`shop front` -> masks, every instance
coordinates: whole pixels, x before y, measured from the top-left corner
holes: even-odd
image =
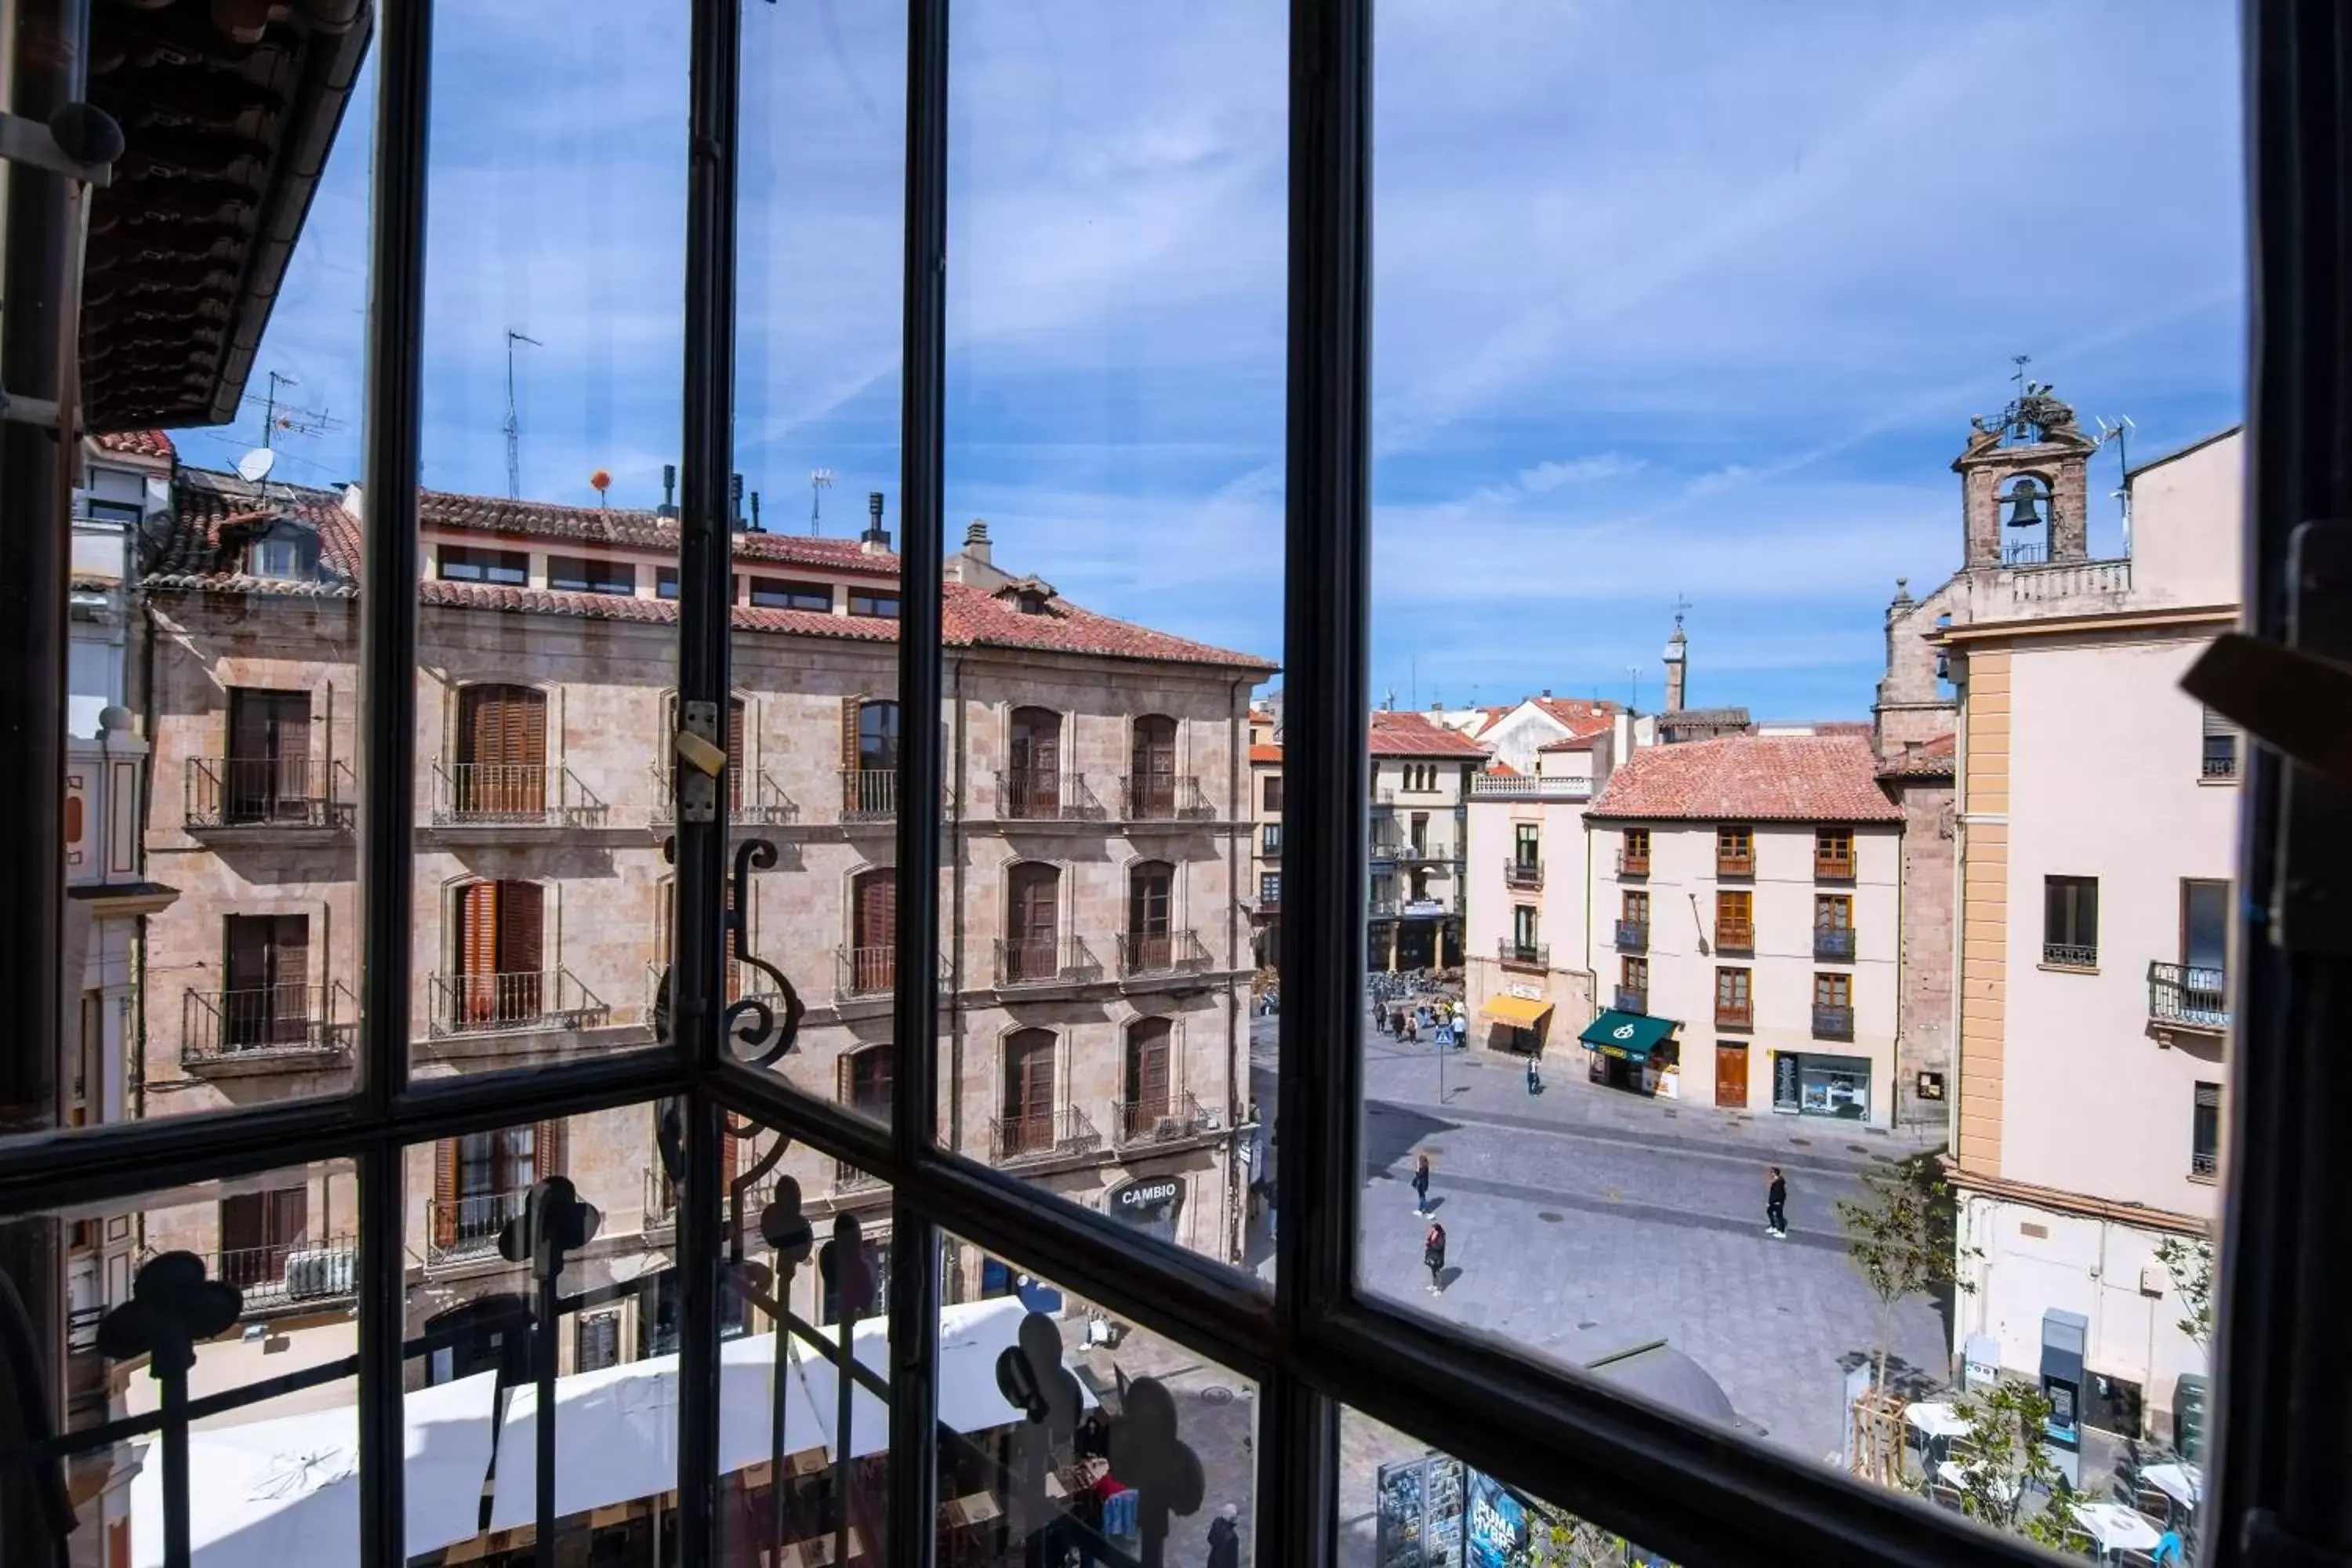
[[[1773,1109],[1777,1113],[1809,1115],[1863,1121],[1870,1121],[1872,1063],[1868,1058],[1815,1053],[1775,1052],[1773,1059]]]
[[[1184,1194],[1185,1180],[1176,1173],[1137,1177],[1111,1189],[1106,1196],[1105,1209],[1116,1219],[1144,1233],[1175,1245],[1178,1240],[1177,1226]]]
[[[1523,1055],[1540,1056],[1555,1005],[1531,987],[1515,987],[1508,992],[1491,997],[1480,1010],[1480,1016],[1490,1026],[1487,1047]]]
[[[1589,1076],[1592,1081],[1647,1095],[1676,1096],[1679,1079],[1679,1043],[1672,1037],[1680,1026],[1679,1021],[1606,1009],[1578,1037],[1589,1050]]]

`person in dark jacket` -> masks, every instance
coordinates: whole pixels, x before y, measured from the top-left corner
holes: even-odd
[[[1209,1548],[1204,1568],[1238,1568],[1240,1558],[1240,1534],[1236,1521],[1238,1510],[1236,1504],[1227,1503],[1222,1507],[1208,1531]]]
[[[1776,1165],[1769,1167],[1767,1204],[1768,1234],[1778,1238],[1785,1238],[1787,1232],[1785,1207],[1787,1196],[1787,1184],[1780,1168]]]
[[[1424,1262],[1430,1271],[1431,1280],[1428,1289],[1433,1295],[1440,1294],[1442,1276],[1445,1258],[1446,1237],[1442,1224],[1433,1223],[1426,1233],[1424,1240]]]
[[[1411,1184],[1415,1194],[1416,1216],[1426,1217],[1429,1212],[1427,1204],[1431,1175],[1431,1163],[1427,1153],[1418,1154]]]

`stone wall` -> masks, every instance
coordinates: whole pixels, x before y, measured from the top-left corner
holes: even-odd
[[[1956,848],[1953,781],[1948,778],[1889,781],[1905,814],[1902,845],[1902,951],[1895,1054],[1898,1085],[1897,1116],[1906,1123],[1948,1124],[1958,1089],[1952,1057]],[[1921,1071],[1941,1075],[1945,1097],[1940,1100],[1921,1099],[1918,1079]]]

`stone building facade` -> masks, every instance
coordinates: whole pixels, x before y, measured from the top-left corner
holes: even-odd
[[[1444,724],[1416,711],[1380,710],[1370,717],[1370,742],[1371,783],[1368,966],[1379,970],[1456,967],[1463,962],[1467,837],[1466,816],[1471,780],[1488,761],[1485,748]]]

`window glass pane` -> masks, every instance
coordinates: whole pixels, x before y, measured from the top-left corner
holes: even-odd
[[[0,1226],[0,1273],[9,1289],[12,1351],[29,1352],[54,1377],[64,1402],[41,1404],[70,1445],[65,1462],[47,1478],[24,1454],[15,1403],[0,1441],[0,1483],[10,1542],[49,1562],[29,1543],[47,1534],[41,1485],[48,1478],[69,1504],[54,1559],[114,1563],[163,1562],[165,1527],[164,1447],[184,1452],[189,1483],[184,1520],[195,1561],[236,1561],[300,1535],[313,1561],[358,1561],[356,1381],[347,1363],[355,1351],[357,1181],[349,1164],[333,1161],[11,1220]],[[444,1406],[449,1454],[488,1463],[488,1388],[478,1400]],[[448,1542],[473,1530],[427,1503],[412,1515],[415,1539]],[[193,1340],[193,1363],[182,1369],[157,1350],[156,1325],[167,1311]],[[195,1421],[163,1415],[184,1399],[206,1402]],[[136,1430],[101,1437],[99,1427],[135,1421]]]
[[[420,609],[411,1071],[419,1079],[650,1047],[664,1027],[671,870],[662,847],[679,814],[672,777],[677,615],[657,575],[675,567],[684,275],[686,42],[683,14],[598,1],[584,7],[525,1],[452,15],[434,33],[419,540],[425,583]],[[331,940],[358,940],[348,921]]]
[[[1597,10],[1571,25],[1406,1],[1378,13],[1374,97],[1372,816],[1368,921],[1374,1030],[1404,1014],[1413,1037],[1368,1047],[1360,1280],[1406,1305],[1578,1365],[1597,1335],[1654,1334],[1714,1380],[1744,1438],[1820,1460],[1907,1399],[1949,1405],[1975,1383],[2052,1388],[2067,1486],[2164,1517],[2137,1483],[2148,1465],[2200,1463],[2210,1361],[2190,1258],[2219,1215],[2197,1085],[2217,1086],[2209,1123],[2225,1127],[2234,785],[2180,677],[2236,608],[2245,454],[2240,55],[2231,18],[2205,13],[2162,40],[2102,49],[2123,11],[1994,6],[1964,40],[1920,13],[1888,10],[1801,35],[1738,5]],[[2094,202],[2059,182],[2015,178],[2051,132],[2129,139],[2136,166]],[[1892,1227],[1919,1265],[1881,1302],[1865,1243]],[[1466,844],[1464,895],[1414,862],[1445,835]],[[1927,1195],[1885,1185],[1933,1157],[1949,1180]],[[1459,772],[1459,802],[1425,796],[1430,763]],[[1432,1163],[1426,1218],[1403,1201],[1422,1155]],[[1421,1259],[1433,1225],[1447,1241],[1435,1294]],[[1804,1302],[1758,1330],[1754,1301]],[[2083,631],[2127,618],[2128,645]]]
[[[412,1145],[405,1152],[407,1391],[403,1399],[411,1436],[410,1547],[423,1555],[415,1523],[422,1497],[448,1519],[448,1562],[530,1551],[536,1538],[541,1391],[552,1392],[555,1490],[552,1519],[559,1561],[676,1562],[675,1500],[679,1338],[683,1306],[675,1258],[677,1127],[664,1132],[663,1106],[639,1104]],[[451,1410],[479,1423],[481,1457],[445,1453]],[[532,1263],[541,1234],[572,1238],[549,1253],[559,1268],[542,1279]],[[551,1310],[557,1328],[542,1357],[532,1323]],[[740,1331],[741,1311],[722,1321]]]
[[[949,1301],[941,1310],[939,1563],[945,1563],[1100,1562],[1184,1563],[1230,1568],[1254,1562],[1255,1387],[1184,1346],[1118,1320],[1049,1281],[1008,1265],[967,1241],[948,1239],[945,1272]],[[1006,1380],[1030,1394],[1025,1411],[1006,1398]]]
[[[745,833],[775,844],[777,864],[751,878],[751,953],[778,970],[807,1009],[795,1048],[772,1065],[796,1089],[887,1121],[897,968],[900,717],[895,628],[873,610],[898,595],[898,506],[905,57],[904,12],[886,8],[758,6],[743,9],[736,458],[747,502],[738,545],[733,675],[754,730],[739,816]],[[773,980],[754,965],[748,982],[772,990]]]
[[[943,1142],[1211,1258],[1235,1265],[1265,1250],[1248,1228],[1252,1033],[1273,1039],[1252,976],[1272,979],[1281,847],[1260,830],[1279,821],[1280,701],[1271,682],[1280,645],[1286,195],[1284,8],[1262,0],[1215,0],[1181,12],[1121,12],[1059,1],[960,18],[952,37],[946,485],[946,734],[950,791],[942,921],[956,984],[940,1019]]]

